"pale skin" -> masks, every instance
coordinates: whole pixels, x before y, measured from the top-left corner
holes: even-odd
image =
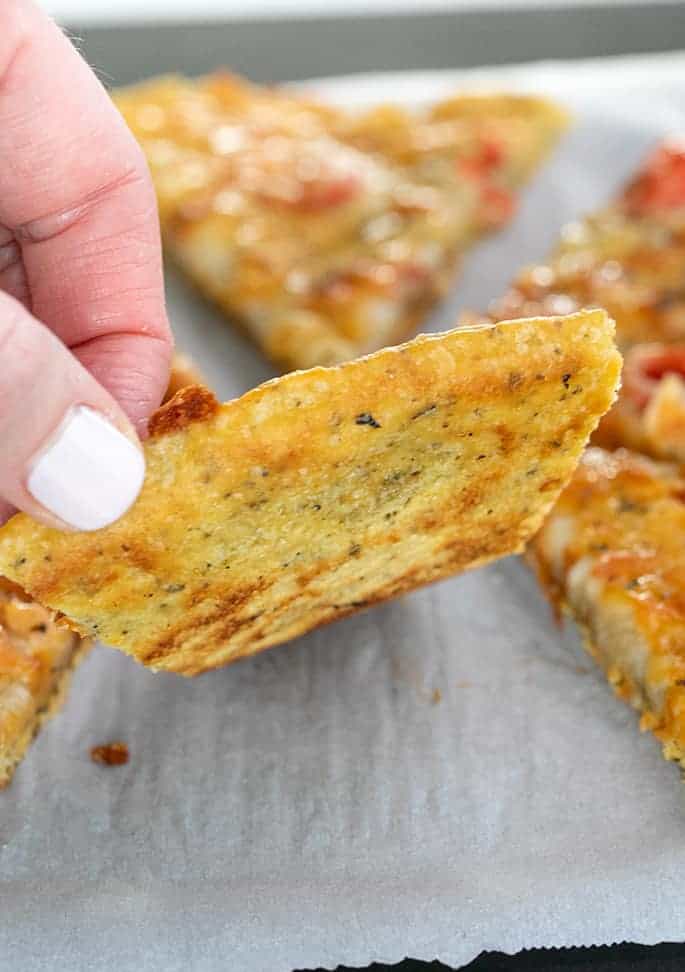
[[[144,434],[149,416],[159,403],[167,385],[172,342],[165,310],[159,234],[154,193],[143,155],[93,72],[60,30],[31,0],[3,0],[0,15],[0,381],[0,523],[17,508],[52,526],[68,526],[34,498],[28,488],[30,469],[74,406],[85,404],[110,421],[136,443]]]

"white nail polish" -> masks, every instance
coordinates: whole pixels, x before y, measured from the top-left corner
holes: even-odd
[[[114,522],[132,505],[142,487],[145,471],[144,459],[140,450],[112,424],[96,411],[86,406],[76,406],[71,408],[47,445],[34,460],[27,479],[27,490],[44,508],[67,524],[79,530],[96,530]]]

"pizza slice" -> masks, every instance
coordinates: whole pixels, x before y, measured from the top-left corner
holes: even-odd
[[[489,325],[428,336],[335,368],[289,373],[221,406],[205,389],[185,388],[152,418],[146,449],[147,478],[137,503],[115,525],[92,533],[68,534],[52,530],[19,513],[0,530],[0,568],[42,602],[63,612],[82,633],[99,637],[154,668],[194,674],[256,652],[424,584],[522,549],[568,480],[592,429],[614,399],[621,362],[613,343],[613,324],[602,310],[562,318]]]
[[[54,613],[35,602],[19,588],[0,577],[0,789],[8,784],[14,771],[43,722],[60,707],[65,698],[71,673],[91,647],[92,642],[65,626],[56,624]]]
[[[442,187],[449,193],[460,193],[463,181],[476,187],[480,197],[474,232],[480,232],[503,225],[515,211],[517,191],[533,174],[542,159],[552,148],[566,124],[565,115],[557,105],[537,97],[499,93],[487,94],[457,94],[422,111],[410,111],[396,105],[385,104],[362,113],[347,113],[336,120],[336,133],[343,139],[368,152],[383,156],[420,183]]]
[[[115,94],[115,101],[146,153],[158,194],[163,238],[167,250],[200,289],[233,317],[264,352],[284,369],[338,363],[407,338],[451,283],[458,258],[480,233],[508,221],[513,211],[516,190],[548,151],[566,123],[562,112],[541,99],[467,96],[450,102],[418,115],[394,108],[356,115],[281,91],[259,87],[224,73],[192,81],[177,77],[161,78]]]
[[[622,449],[612,454],[595,448],[588,450],[572,480],[531,545],[529,554],[551,599],[570,613],[582,630],[588,650],[604,670],[615,692],[641,712],[641,728],[652,730],[663,745],[664,755],[685,767],[685,467],[657,463]]]
[[[0,577],[0,789],[7,785],[33,739],[45,721],[62,707],[65,702],[72,673],[88,653],[93,643],[91,639],[82,637],[57,619],[55,613],[39,604],[20,588],[5,578]],[[166,399],[186,384],[199,382],[199,374],[188,357],[175,354]]]
[[[648,158],[635,176],[609,205],[597,213],[565,227],[559,244],[548,261],[522,270],[505,296],[492,305],[490,312],[494,319],[565,313],[589,306],[602,306],[615,318],[617,329],[617,340],[621,350],[646,342],[672,343],[685,340],[685,144],[669,141],[659,146]]]
[[[601,422],[592,442],[610,450],[622,446],[659,458],[685,462],[685,147],[668,141],[654,151],[614,202],[597,214],[565,228],[561,242],[548,262],[524,269],[505,296],[491,305],[489,319],[570,312],[583,306],[603,306],[615,317],[618,341],[625,354],[622,390],[618,402]],[[467,314],[466,321],[479,319]]]

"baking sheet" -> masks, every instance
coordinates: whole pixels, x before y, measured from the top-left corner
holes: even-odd
[[[67,709],[41,734],[9,790],[0,795],[0,968],[42,970],[181,970],[261,972],[397,961],[407,954],[459,966],[483,950],[604,943],[627,939],[645,943],[683,938],[682,875],[685,868],[685,795],[676,769],[662,761],[653,738],[638,735],[635,715],[614,698],[570,629],[560,633],[525,566],[512,559],[398,600],[246,661],[191,681],[148,672],[115,651],[99,647],[77,673]],[[547,90],[574,108],[578,123],[527,195],[513,227],[478,248],[466,263],[459,291],[431,322],[433,329],[450,324],[460,306],[484,307],[523,262],[545,254],[563,222],[606,198],[659,136],[685,128],[685,57],[615,64],[532,66],[498,76],[510,84]],[[170,309],[179,344],[194,355],[222,395],[233,395],[272,375],[267,365],[173,274],[169,280]],[[121,737],[131,746],[131,763],[108,771],[89,761],[89,746]],[[390,89],[418,102],[457,78],[394,78]],[[390,90],[381,78],[328,85],[347,101],[363,101]]]

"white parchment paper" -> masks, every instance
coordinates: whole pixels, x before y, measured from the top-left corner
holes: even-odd
[[[0,795],[0,970],[144,972],[272,972],[417,957],[461,965],[483,950],[628,941],[648,942],[685,939],[685,792],[676,769],[663,761],[652,737],[638,735],[635,715],[615,699],[570,630],[560,633],[525,566],[512,559],[409,596],[232,667],[191,680],[150,673],[119,653],[99,647],[78,672],[65,710],[39,737],[10,789]],[[502,83],[548,91],[575,109],[578,123],[528,193],[510,230],[480,246],[467,261],[460,288],[431,324],[446,327],[462,305],[481,307],[498,294],[521,263],[544,255],[563,222],[607,199],[659,136],[685,130],[685,56],[615,62],[534,66],[485,74]],[[222,395],[237,394],[271,374],[266,364],[181,282],[172,277],[168,294],[179,345],[192,352]],[[325,87],[343,100],[359,102],[386,95],[419,101],[453,87],[459,76],[432,75],[341,81]],[[108,771],[89,761],[89,746],[120,737],[130,745],[131,763]]]

